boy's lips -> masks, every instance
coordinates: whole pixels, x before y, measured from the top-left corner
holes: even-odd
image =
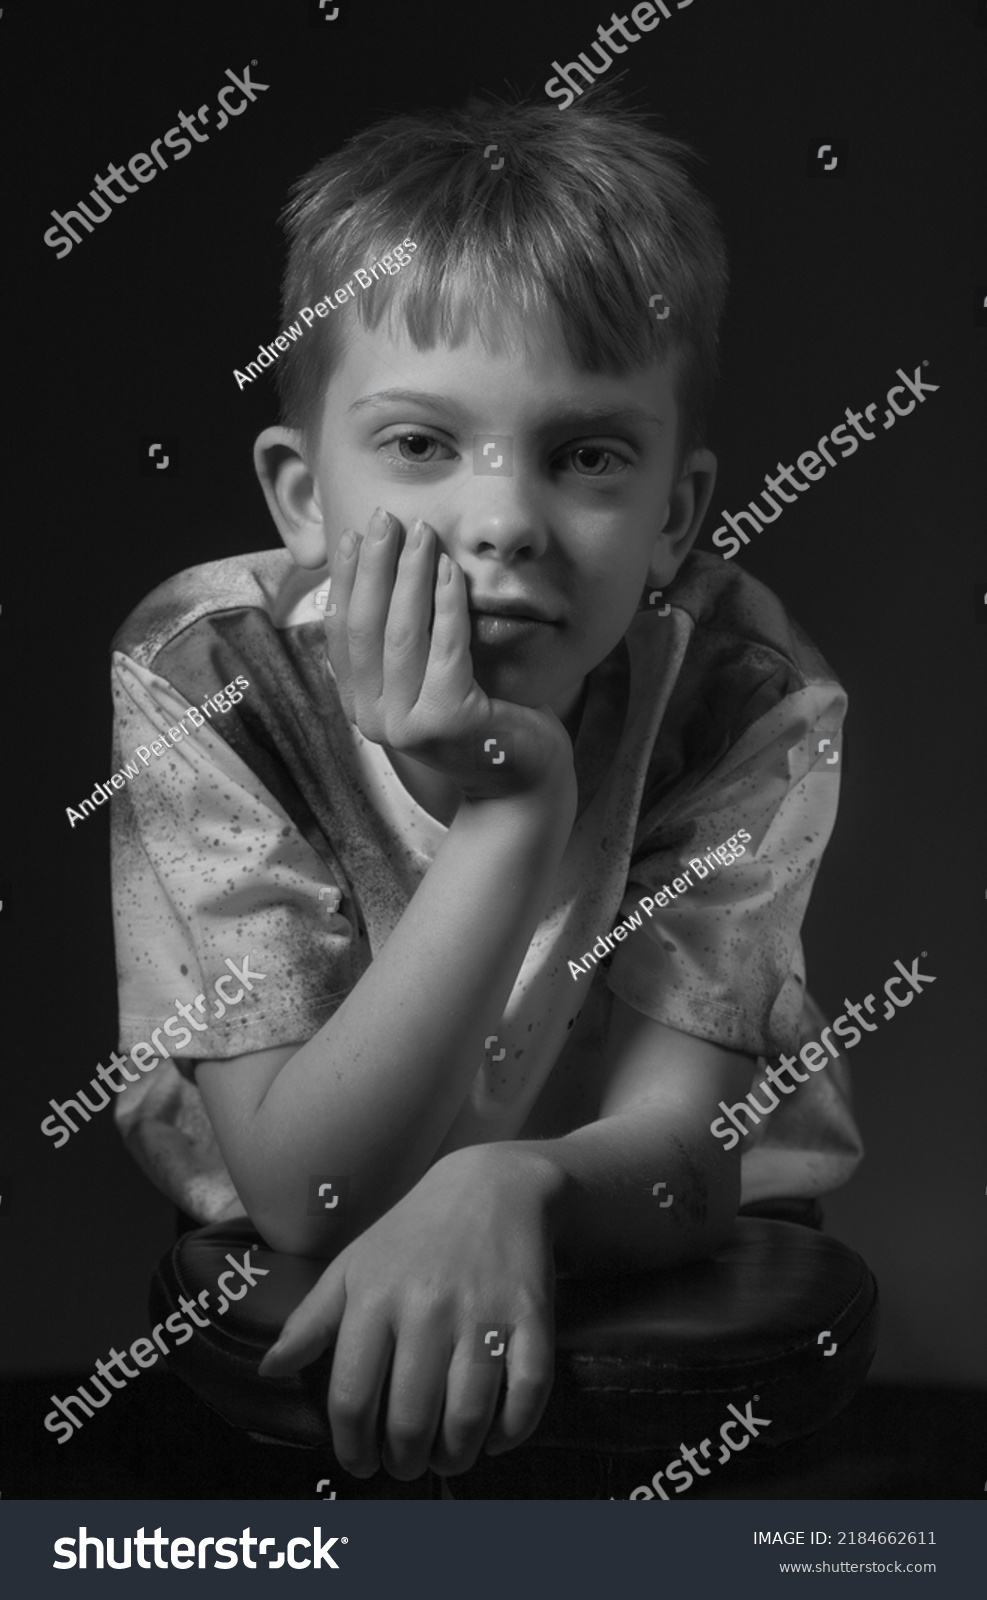
[[[472,637],[475,644],[490,646],[512,645],[547,637],[548,630],[557,626],[552,621],[532,614],[526,610],[509,611],[505,609],[496,611],[471,610],[470,616]]]
[[[548,611],[536,601],[524,598],[505,598],[478,599],[472,600],[468,608],[472,617],[506,618],[531,621],[554,626],[558,620],[549,615]]]
[[[483,646],[502,646],[521,645],[546,637],[548,629],[557,626],[561,619],[552,615],[546,604],[533,597],[516,594],[489,597],[473,595],[468,602],[473,643]]]

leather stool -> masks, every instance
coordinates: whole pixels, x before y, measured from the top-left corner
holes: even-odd
[[[441,1483],[432,1476],[424,1496],[502,1498],[553,1498],[553,1463],[578,1451],[613,1457],[642,1451],[645,1459],[621,1473],[621,1494],[672,1459],[683,1441],[696,1447],[706,1437],[718,1443],[730,1402],[743,1412],[747,1402],[770,1426],[748,1441],[744,1461],[814,1433],[843,1409],[864,1382],[877,1344],[877,1287],[860,1256],[812,1226],[820,1214],[814,1202],[782,1201],[738,1215],[731,1239],[709,1260],[652,1275],[558,1282],[556,1296],[556,1376],[549,1402],[535,1435],[525,1445],[498,1458],[481,1457],[470,1473]],[[151,1282],[151,1315],[155,1324],[179,1309],[179,1299],[209,1288],[210,1325],[168,1356],[174,1374],[224,1419],[258,1439],[323,1451],[327,1473],[342,1474],[333,1458],[326,1404],[332,1349],[297,1375],[268,1381],[257,1377],[257,1366],[289,1314],[320,1277],[324,1262],[269,1251],[248,1220],[199,1228],[180,1237]],[[240,1260],[249,1248],[252,1262],[269,1273],[218,1318],[217,1279],[227,1268],[227,1251]],[[401,1498],[409,1486],[387,1479]],[[770,1209],[775,1216],[749,1214]]]

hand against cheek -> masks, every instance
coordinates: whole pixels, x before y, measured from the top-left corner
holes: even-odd
[[[521,1444],[536,1428],[550,1392],[554,1366],[554,1261],[547,1217],[560,1178],[549,1161],[506,1146],[478,1146],[443,1157],[397,1205],[342,1251],[291,1317],[261,1368],[263,1376],[280,1376],[310,1363],[335,1336],[336,1344],[327,1403],[335,1453],[344,1468],[359,1477],[371,1476],[381,1463],[396,1478],[411,1481],[431,1469],[447,1475],[469,1470],[485,1443],[491,1454]],[[495,1418],[505,1381],[503,1408]]]
[[[444,774],[469,798],[496,798],[526,792],[552,770],[572,771],[572,748],[563,726],[549,706],[533,709],[488,697],[473,677],[467,588],[462,570],[439,550],[435,533],[426,523],[413,523],[400,550],[401,523],[385,511],[376,512],[362,541],[348,531],[341,539],[333,565],[331,593],[336,612],[325,618],[327,654],[347,715],[366,738],[414,758]],[[512,760],[494,766],[492,752],[497,734],[511,735]]]

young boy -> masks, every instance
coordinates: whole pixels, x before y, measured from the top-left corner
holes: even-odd
[[[846,701],[826,664],[769,592],[730,562],[691,552],[714,488],[715,460],[703,444],[727,269],[714,217],[682,169],[683,150],[635,115],[584,100],[578,108],[473,106],[458,114],[397,117],[363,134],[300,181],[290,211],[284,338],[275,344],[284,421],[258,438],[254,461],[284,550],[213,562],[163,584],[122,627],[114,655],[118,752],[152,742],[218,686],[246,679],[241,702],[175,743],[115,800],[114,835],[122,1042],[148,1038],[181,987],[199,989],[235,955],[249,994],[122,1094],[117,1113],[130,1146],[157,1183],[200,1221],[247,1213],[272,1247],[331,1261],[261,1369],[292,1371],[336,1341],[328,1407],[338,1460],[355,1475],[454,1473],[531,1435],[552,1385],[554,1275],[657,1270],[716,1250],[742,1201],[821,1192],[845,1180],[860,1156],[842,1060],[813,1075],[746,1137],[724,1143],[711,1124],[751,1088],[755,1057],[796,1048],[821,1020],[806,997],[799,927],[835,813],[837,784],[817,746],[836,739]],[[506,1345],[505,1362],[484,1359],[490,1330]]]

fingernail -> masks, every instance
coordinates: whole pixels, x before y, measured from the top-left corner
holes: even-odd
[[[438,565],[438,573],[439,583],[446,584],[451,581],[453,572],[452,564],[447,555],[443,553],[439,558]]]
[[[337,553],[344,558],[348,558],[352,556],[357,547],[357,536],[352,530],[346,529],[343,533],[339,541],[337,549]]]
[[[383,540],[390,531],[393,520],[388,512],[382,507],[378,507],[375,511],[371,520],[372,536],[379,540]]]
[[[275,1362],[278,1356],[282,1354],[284,1342],[283,1338],[280,1337],[266,1352],[260,1364],[259,1370],[262,1371],[266,1364]]]
[[[406,548],[410,550],[414,550],[420,547],[424,538],[425,526],[424,522],[420,519],[416,519],[409,530],[406,541]]]

